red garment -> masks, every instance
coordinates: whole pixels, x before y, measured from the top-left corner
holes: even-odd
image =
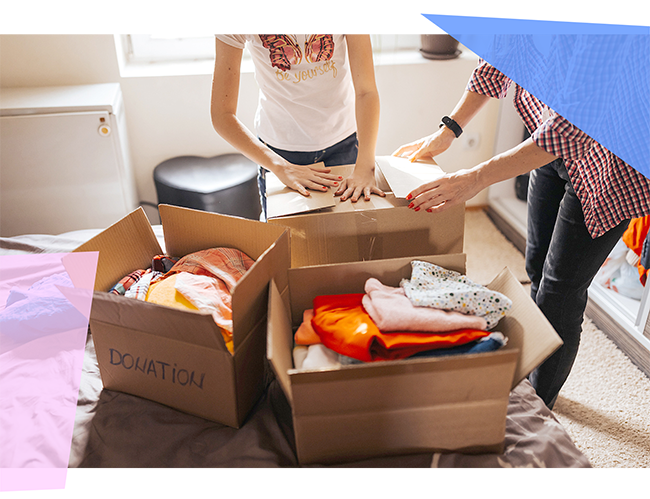
[[[325,346],[343,355],[367,362],[381,360],[393,360],[407,358],[419,352],[469,343],[490,334],[485,330],[463,329],[442,334],[434,333],[402,332],[381,333],[361,304],[364,293],[357,294],[329,295],[319,296],[314,299],[314,316],[312,320],[312,326]]]
[[[643,247],[650,228],[650,215],[644,217],[632,219],[622,237],[623,242],[625,243],[627,247],[634,251],[634,253],[640,257],[642,253]],[[650,269],[646,269],[640,262],[637,266],[640,277],[640,281],[644,286]]]

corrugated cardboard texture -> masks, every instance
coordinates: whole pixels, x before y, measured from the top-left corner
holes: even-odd
[[[364,209],[378,209],[388,207],[386,200],[392,199],[394,204],[395,198],[405,198],[408,193],[420,185],[441,177],[444,173],[434,160],[411,163],[408,159],[391,156],[377,156],[376,160],[375,177],[377,187],[388,195],[384,198],[373,194],[368,201],[362,199],[359,203],[345,202],[340,202],[340,198],[334,195],[335,189],[331,188],[323,192],[316,190],[309,190],[309,196],[303,196],[296,191],[285,186],[273,173],[267,172],[266,177],[267,199],[267,218],[269,219],[317,211],[324,212],[333,212],[352,211]],[[354,165],[330,166],[330,173],[344,177],[350,176],[354,169]],[[400,207],[408,204],[401,203]]]
[[[161,221],[164,228],[165,244],[168,254],[174,256],[183,256],[203,249],[217,247],[226,247],[235,248],[243,252],[256,261],[282,233],[284,229],[274,226],[247,219],[168,205],[160,205],[159,209]]]
[[[269,224],[279,224],[291,228],[291,239],[292,267],[395,258],[436,254],[459,253],[463,251],[464,228],[464,206],[453,207],[438,214],[416,213],[404,206],[386,209],[364,210],[347,212],[317,213],[269,220]]]
[[[93,303],[91,319],[91,332],[93,319],[108,324],[114,324],[161,337],[178,340],[208,348],[228,352],[221,333],[211,315],[194,311],[186,311],[103,292],[96,291],[93,296]]]
[[[291,301],[289,314],[277,288],[271,286],[267,355],[292,405],[298,457],[301,463],[322,463],[360,459],[381,455],[430,451],[453,451],[476,452],[499,451],[503,444],[508,398],[517,367],[519,376],[526,376],[526,370],[534,368],[535,359],[541,361],[559,340],[547,321],[540,321],[534,302],[506,268],[489,287],[504,293],[515,303],[507,318],[495,327],[509,338],[509,346],[496,352],[454,357],[378,362],[312,371],[299,371],[292,369],[293,328],[301,322],[302,310],[311,307],[313,298],[320,294],[362,292],[365,280],[372,275],[388,286],[397,286],[402,278],[411,276],[410,258],[351,263],[289,270],[289,293]],[[465,255],[425,256],[419,259],[464,272]],[[524,360],[518,364],[520,354]]]
[[[396,362],[391,364],[377,363],[356,369],[347,368],[335,373],[297,373],[291,375],[298,456],[301,462],[323,462],[364,458],[380,455],[401,454],[436,450],[440,451],[496,445],[503,441],[509,391],[517,352],[501,352],[501,355],[479,356],[475,355],[460,359],[440,359]]]
[[[96,347],[100,370],[105,387],[150,399],[205,418],[235,427],[242,423],[264,388],[264,360],[269,280],[274,277],[284,295],[288,295],[286,271],[290,264],[289,231],[285,228],[240,218],[170,206],[160,206],[168,254],[178,256],[213,247],[230,247],[240,249],[256,261],[232,290],[234,356],[228,352],[219,328],[210,314],[176,309],[98,291],[94,295],[90,325]],[[82,248],[99,250],[104,263],[102,270],[106,289],[136,268],[149,268],[152,256],[160,253],[160,247],[144,214],[136,211],[105,231]]]
[[[104,388],[120,391],[152,400],[203,417],[236,427],[239,423],[235,404],[233,360],[229,353],[143,332],[116,324],[107,324],[91,318],[91,324]]]
[[[138,208],[134,211],[76,249],[75,252],[92,251],[99,251],[99,257],[94,290],[107,291],[126,275],[137,269],[145,269],[150,267],[152,257],[162,253],[161,249],[148,219],[142,208]]]
[[[292,331],[290,316],[287,306],[274,280],[270,284],[269,303],[268,307],[269,315],[267,338],[267,357],[271,362],[278,380],[289,402],[293,403],[291,384],[289,377],[289,372],[293,366],[292,354],[293,344],[293,335],[286,333]]]
[[[406,158],[391,156],[381,156],[376,158],[376,164],[383,174],[390,187],[391,192],[398,198],[405,198],[412,191],[421,185],[441,178],[444,174],[443,170],[433,161],[421,162],[412,162]]]
[[[509,339],[506,349],[518,349],[520,353],[513,381],[513,388],[556,350],[562,345],[562,341],[543,314],[532,300],[529,294],[506,267],[488,286],[489,288],[502,293],[509,297],[513,302],[513,306],[507,316],[500,321],[497,327],[506,331]]]
[[[281,289],[286,288],[286,269],[289,264],[289,235],[285,228],[245,219],[167,205],[160,205],[159,209],[165,235],[165,245],[170,255],[183,256],[203,249],[217,247],[228,247],[240,250],[256,261],[252,268],[243,276],[232,291],[233,322],[234,326],[233,339],[235,349],[264,317],[268,299],[268,282],[274,277]]]

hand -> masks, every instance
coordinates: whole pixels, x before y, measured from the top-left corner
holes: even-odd
[[[479,181],[479,169],[473,169],[471,170],[460,170],[456,172],[446,174],[437,180],[423,184],[409,193],[406,199],[412,201],[408,207],[416,211],[422,210],[432,213],[438,212],[455,205],[463,203],[473,197],[481,191],[483,187]]]
[[[357,202],[362,195],[366,201],[370,200],[370,194],[376,194],[385,198],[385,193],[377,187],[375,178],[374,165],[364,167],[357,164],[354,170],[350,176],[343,180],[333,195],[340,196],[342,202],[350,198],[351,202]]]
[[[445,151],[449,148],[455,137],[454,133],[446,127],[442,127],[431,135],[402,146],[391,155],[405,157],[412,162],[422,159],[431,159],[435,156]]]
[[[331,169],[323,166],[323,162],[313,165],[297,165],[287,162],[284,165],[276,174],[279,179],[288,187],[299,192],[303,196],[309,197],[310,195],[307,189],[319,191],[327,191],[329,187],[338,187],[343,177],[338,175],[330,174]]]

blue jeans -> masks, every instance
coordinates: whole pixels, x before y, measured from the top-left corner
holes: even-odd
[[[343,140],[323,150],[303,152],[299,151],[289,151],[278,149],[266,144],[269,148],[288,161],[297,165],[308,165],[317,163],[323,161],[326,167],[354,164],[356,163],[358,148],[357,132]],[[259,166],[258,179],[258,186],[260,194],[262,210],[260,220],[266,221],[267,206],[266,199],[266,190],[265,169]]]
[[[582,208],[573,188],[562,159],[560,159],[531,172],[528,193],[528,224],[526,252],[526,269],[531,282],[531,296],[564,342],[561,347],[529,376],[532,386],[551,410],[561,388],[567,379],[578,351],[583,319],[588,297],[587,290],[598,270],[630,222],[626,220],[596,239],[592,239],[586,228]]]

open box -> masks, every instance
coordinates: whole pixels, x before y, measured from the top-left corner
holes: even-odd
[[[459,253],[463,252],[465,205],[452,207],[440,213],[415,212],[408,208],[409,202],[403,197],[413,188],[426,180],[444,173],[435,163],[417,163],[409,167],[421,175],[417,178],[402,171],[405,158],[377,157],[376,177],[378,186],[387,193],[385,199],[373,194],[370,201],[360,200],[354,203],[348,200],[344,202],[333,196],[333,191],[323,193],[311,192],[311,200],[285,187],[271,175],[267,173],[267,206],[270,224],[276,224],[291,228],[291,266],[295,267],[426,255]],[[352,170],[353,166],[332,167],[332,172],[346,177]]]
[[[292,409],[298,459],[302,464],[358,460],[385,455],[427,452],[502,452],[509,392],[562,344],[560,338],[520,284],[506,268],[487,286],[508,296],[513,302],[512,308],[494,329],[508,336],[508,345],[495,352],[448,357],[386,361],[344,366],[337,369],[294,370],[292,361],[293,331],[301,322],[303,311],[312,307],[313,300],[317,295],[363,293],[365,280],[373,276],[386,285],[398,287],[401,278],[410,278],[412,257],[404,258],[290,269],[288,273],[288,289],[284,292],[272,282],[270,287],[267,355]],[[461,273],[465,273],[465,254],[417,257]]]
[[[233,427],[239,427],[263,391],[268,293],[268,283],[272,278],[281,288],[286,287],[286,270],[289,265],[289,232],[281,227],[245,219],[160,204],[159,210],[164,232],[166,254],[179,257],[201,250],[216,247],[232,247],[245,253],[256,262],[237,283],[232,292],[233,340],[234,354],[228,351],[218,327],[209,313],[186,311],[116,295],[107,292],[116,282],[133,270],[150,268],[152,257],[163,252],[144,212],[140,207],[74,251],[100,251],[90,323],[103,384],[105,388],[143,397]]]

